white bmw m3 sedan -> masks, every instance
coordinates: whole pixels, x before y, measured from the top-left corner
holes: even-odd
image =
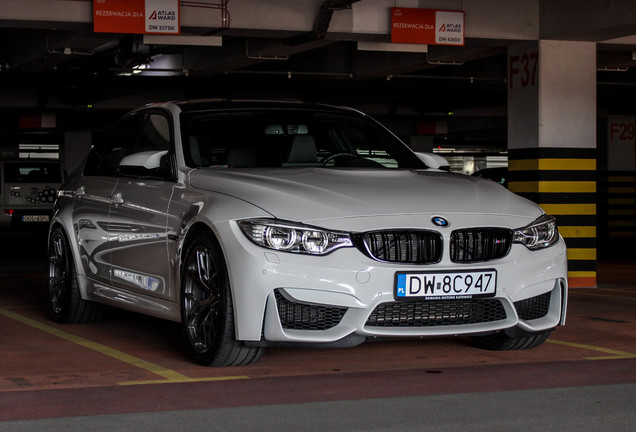
[[[449,173],[435,155],[415,153],[379,123],[354,109],[289,101],[255,101],[203,100],[148,105],[123,116],[102,146],[95,146],[84,163],[59,189],[49,233],[49,309],[53,320],[64,323],[99,321],[105,304],[181,323],[185,344],[194,361],[208,366],[247,365],[259,359],[266,346],[297,344],[318,347],[349,347],[375,338],[419,338],[470,335],[478,346],[494,350],[523,349],[539,346],[557,326],[565,324],[568,285],[566,247],[554,220],[537,206],[489,180]]]

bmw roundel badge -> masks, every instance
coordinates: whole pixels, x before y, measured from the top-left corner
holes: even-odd
[[[444,228],[450,226],[450,222],[444,218],[439,216],[437,216],[432,218],[432,222],[437,226]]]

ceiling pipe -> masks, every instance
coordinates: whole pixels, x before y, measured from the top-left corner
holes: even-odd
[[[296,76],[309,77],[345,78],[354,78],[354,74],[348,73],[326,72],[318,72],[296,71],[262,71],[240,70],[234,70],[232,71],[226,71],[224,75],[260,75],[285,76],[290,79]]]
[[[396,79],[428,80],[458,81],[464,81],[473,84],[477,82],[486,83],[490,83],[501,84],[505,83],[505,78],[475,77],[477,76],[444,76],[422,75],[396,74],[394,75],[387,75],[386,79],[389,81]]]
[[[361,0],[324,0],[320,7],[319,11],[314,23],[312,31],[299,34],[299,35],[284,40],[283,44],[293,46],[307,43],[322,39],[325,37],[329,27],[333,12],[337,10],[351,9],[353,3],[360,1]]]
[[[91,56],[95,54],[95,50],[81,51],[75,50],[69,47],[65,47],[62,51],[55,49],[50,48],[50,34],[47,30],[46,37],[46,53],[51,54],[78,55]]]

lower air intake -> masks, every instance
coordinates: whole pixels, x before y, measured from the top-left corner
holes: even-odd
[[[303,303],[295,302],[287,297],[279,290],[275,290],[275,295],[279,317],[283,328],[285,329],[304,330],[326,330],[334,327],[339,324],[348,308],[322,306]]]
[[[404,301],[382,303],[376,307],[366,322],[366,326],[385,327],[423,327],[446,326],[473,324],[497,321],[506,319],[506,313],[500,300],[493,298],[476,298],[478,299],[455,300]]]
[[[547,293],[534,297],[516,302],[514,304],[520,319],[525,320],[532,320],[545,317],[549,312],[551,296],[551,292],[547,292]]]

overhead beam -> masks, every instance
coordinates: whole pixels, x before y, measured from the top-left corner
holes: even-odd
[[[395,0],[327,0],[323,2],[315,0],[273,1],[251,0],[232,0],[227,4],[231,20],[229,28],[219,35],[253,37],[257,35],[268,37],[288,37],[308,32],[317,37],[322,37],[325,33],[348,34],[353,41],[372,35],[387,37],[390,33],[390,9],[396,5]],[[538,35],[538,0],[464,0],[460,2],[453,0],[401,0],[400,7],[461,10],[466,11],[466,37],[505,39],[536,39]],[[0,9],[0,25],[6,28],[81,29],[92,30],[93,8],[91,1],[3,0]],[[182,34],[201,34],[220,27],[223,17],[222,10],[201,7],[182,6],[180,15]],[[593,0],[566,0],[566,3],[577,3],[579,11],[588,8],[595,3],[606,3]],[[613,0],[612,3],[629,3],[629,0]]]
[[[636,35],[636,8],[633,0],[590,1],[572,0],[540,0],[540,38],[545,39],[599,42]]]

